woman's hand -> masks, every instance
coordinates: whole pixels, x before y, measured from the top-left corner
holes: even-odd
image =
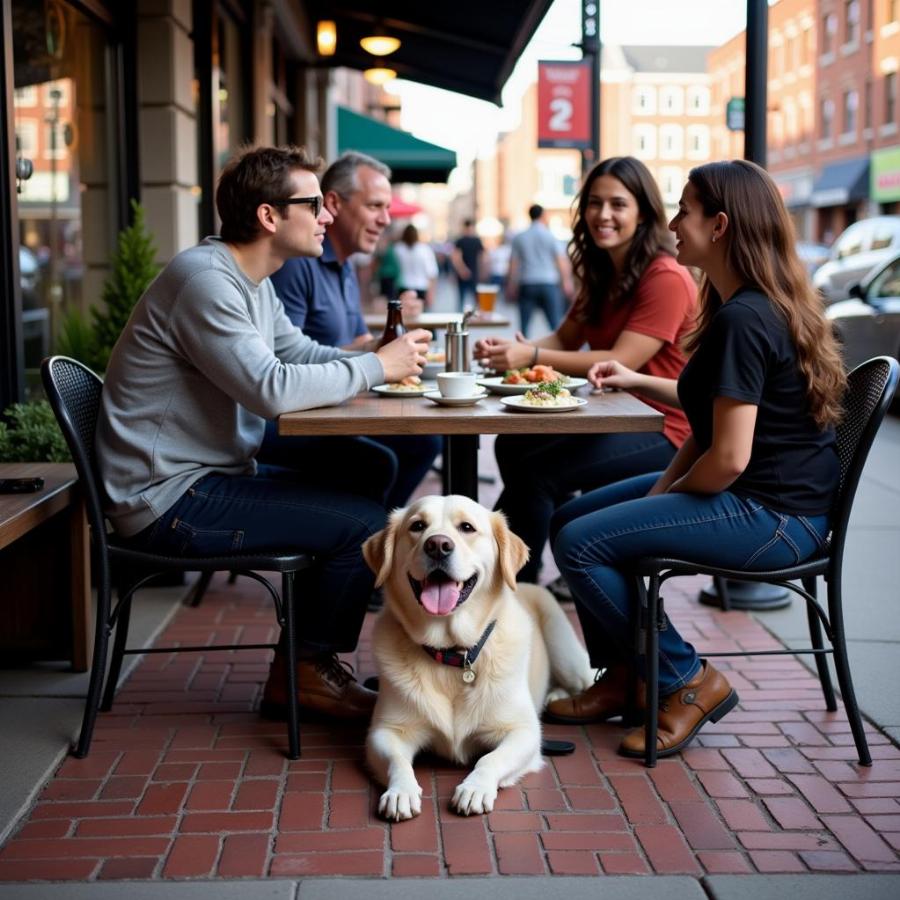
[[[489,338],[478,341],[475,346],[475,357],[486,367],[501,372],[530,366],[534,357],[535,345],[527,340],[521,332],[517,332],[515,341],[496,338]]]
[[[614,360],[596,362],[588,371],[587,376],[590,383],[597,389],[608,388],[614,388],[629,390],[637,387],[640,380],[640,374],[630,369],[621,363]]]

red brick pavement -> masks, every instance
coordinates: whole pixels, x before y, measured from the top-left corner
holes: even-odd
[[[268,666],[266,651],[240,651],[231,653],[157,655],[143,660],[119,693],[112,713],[100,715],[91,756],[84,760],[66,759],[0,852],[0,880],[162,879],[318,875],[406,876],[703,873],[900,871],[900,750],[872,726],[868,730],[875,764],[869,770],[858,767],[844,712],[825,713],[816,678],[791,657],[735,658],[722,664],[741,695],[741,705],[718,725],[706,727],[691,749],[651,770],[615,754],[622,730],[614,725],[546,728],[548,736],[574,739],[576,754],[549,760],[546,768],[501,793],[493,814],[464,820],[450,812],[447,802],[462,772],[430,759],[416,767],[424,791],[422,815],[414,821],[390,825],[375,816],[378,793],[362,767],[363,727],[304,725],[301,761],[286,761],[284,728],[254,714]],[[181,609],[159,643],[268,639],[273,616],[260,587],[244,578],[232,587],[217,579],[199,609]],[[706,649],[777,647],[777,641],[747,614],[713,611],[694,602],[698,581],[684,580],[668,589],[668,608],[688,638]],[[368,620],[354,664],[363,676],[372,673]]]

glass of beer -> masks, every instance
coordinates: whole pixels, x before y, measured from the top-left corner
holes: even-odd
[[[499,291],[499,285],[481,283],[476,285],[476,295],[479,312],[489,318],[493,313],[496,301]]]

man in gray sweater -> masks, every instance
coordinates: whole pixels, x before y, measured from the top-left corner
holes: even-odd
[[[289,411],[337,404],[372,386],[422,372],[429,332],[414,330],[373,353],[355,353],[316,344],[289,322],[268,278],[290,257],[320,255],[326,226],[333,220],[323,205],[314,162],[299,148],[256,148],[239,153],[223,170],[216,195],[222,234],[177,255],[144,293],[115,347],[107,371],[96,437],[99,466],[108,501],[107,515],[118,533],[140,548],[178,555],[198,555],[292,547],[314,554],[319,561],[298,612],[298,696],[304,708],[345,718],[367,717],[376,695],[359,685],[336,656],[355,647],[374,579],[359,553],[362,541],[385,525],[385,510],[378,501],[346,489],[354,473],[330,470],[320,459],[302,456],[291,469],[259,465],[256,460],[267,420]],[[285,710],[283,659],[277,652],[262,703],[271,715]],[[380,484],[371,493],[376,497],[391,485]]]

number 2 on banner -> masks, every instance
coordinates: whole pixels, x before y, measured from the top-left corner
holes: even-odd
[[[549,121],[548,128],[552,131],[558,131],[567,132],[572,128],[573,105],[569,99],[563,98],[555,98],[548,103],[551,114]]]

